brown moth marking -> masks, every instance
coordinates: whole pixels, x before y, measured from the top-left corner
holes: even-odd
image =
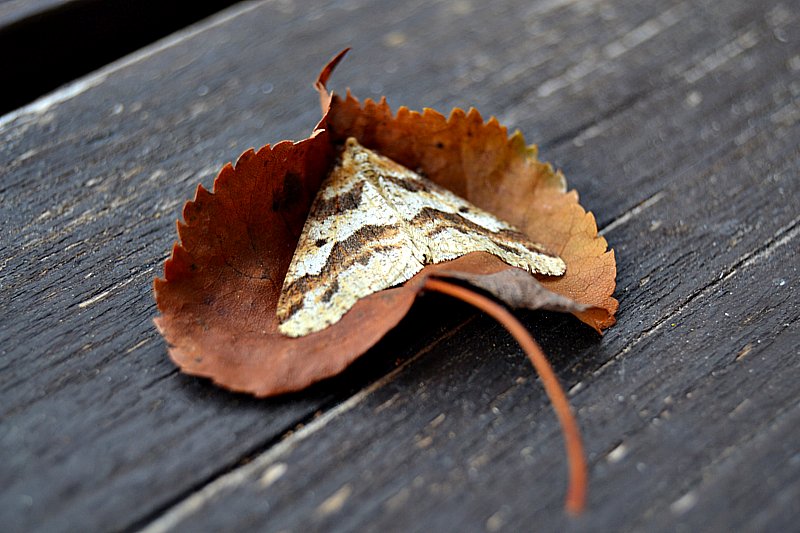
[[[489,252],[510,265],[535,273],[550,275],[563,275],[566,267],[560,258],[550,255],[515,228],[412,171],[359,145],[353,137],[346,141],[341,158],[323,183],[313,203],[285,279],[277,307],[280,333],[296,338],[320,330],[338,321],[360,298],[407,281],[428,264],[448,261],[472,252]]]

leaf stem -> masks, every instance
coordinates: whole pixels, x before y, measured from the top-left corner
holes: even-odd
[[[565,509],[572,514],[580,514],[585,506],[587,487],[587,469],[580,432],[564,391],[544,353],[523,325],[505,308],[492,300],[465,287],[438,279],[428,278],[425,282],[424,289],[446,294],[470,304],[492,316],[512,335],[522,348],[532,363],[542,382],[547,395],[553,405],[554,410],[561,425],[564,438],[569,471],[569,484],[565,501]]]

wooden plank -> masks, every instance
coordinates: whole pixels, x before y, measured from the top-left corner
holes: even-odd
[[[776,181],[790,198],[798,198],[800,187],[792,176],[800,160],[796,147],[800,125],[763,131],[709,166],[720,189],[710,188],[707,174],[685,175],[665,191],[659,202],[610,233],[611,238],[628,235],[632,256],[648,261],[647,239],[664,246],[682,224],[697,230],[694,253],[676,259],[670,270],[695,278],[695,292],[677,289],[679,301],[648,299],[649,283],[639,284],[636,260],[621,260],[628,304],[618,329],[612,329],[601,346],[581,338],[574,325],[550,316],[531,320],[531,326],[570,379],[591,457],[593,486],[589,513],[579,521],[570,521],[560,510],[565,483],[560,435],[543,394],[532,385],[526,361],[509,340],[498,341],[497,327],[487,322],[466,326],[429,357],[418,362],[335,419],[326,420],[237,472],[235,484],[223,478],[155,522],[149,532],[200,527],[243,529],[260,523],[272,532],[287,529],[331,531],[396,529],[401,530],[526,530],[534,524],[543,530],[674,530],[679,527],[708,530],[779,531],[797,516],[800,473],[797,451],[798,426],[800,387],[797,250],[800,243],[800,221],[793,206],[785,203],[771,211],[786,223],[734,260],[699,254],[720,236],[702,229],[737,216],[742,225],[766,224],[762,214],[773,202]],[[699,214],[697,196],[715,192],[726,197]],[[640,323],[644,309],[660,306],[660,321]],[[663,231],[650,232],[651,217],[665,222]],[[557,338],[569,336],[580,347],[574,351]],[[605,362],[600,368],[589,368],[593,357]],[[640,119],[653,109],[645,105],[635,118]],[[709,273],[705,280],[699,272],[703,260]],[[674,275],[664,271],[651,276],[665,279]],[[756,165],[770,170],[754,175]]]
[[[673,335],[656,343],[674,312],[702,303],[698,296],[715,281],[758,255],[764,241],[797,226],[788,204],[772,201],[775,190],[797,199],[797,182],[786,179],[797,137],[790,79],[797,50],[768,36],[794,20],[777,3],[709,5],[532,4],[520,2],[503,6],[432,5],[418,8],[382,3],[350,4],[359,14],[324,3],[308,11],[283,12],[283,5],[267,3],[215,23],[101,73],[38,106],[0,120],[0,151],[6,164],[0,177],[3,258],[0,291],[5,302],[0,329],[3,436],[0,510],[10,529],[118,529],[145,523],[210,480],[230,471],[243,502],[232,504],[226,490],[201,503],[198,514],[180,516],[204,527],[263,520],[264,506],[237,477],[236,463],[274,445],[286,429],[341,400],[387,370],[396,357],[405,360],[431,343],[435,352],[334,412],[320,430],[276,449],[313,447],[314,453],[267,456],[288,468],[267,494],[284,485],[271,509],[277,520],[299,519],[363,473],[369,494],[351,482],[347,522],[338,513],[326,517],[337,527],[369,522],[393,503],[418,506],[421,524],[482,526],[530,519],[559,521],[563,465],[558,432],[516,349],[497,328],[480,320],[446,337],[468,312],[462,308],[441,323],[443,301],[397,332],[345,379],[290,398],[258,402],[216,390],[207,383],[175,374],[149,322],[153,312],[149,285],[174,237],[173,218],[200,178],[208,185],[218,164],[251,145],[304,134],[317,118],[313,93],[298,94],[326,58],[345,43],[356,45],[355,53],[336,75],[335,86],[350,81],[357,95],[388,93],[392,102],[447,108],[475,104],[486,114],[496,113],[542,142],[605,225],[620,254],[622,321],[601,343],[569,319],[549,315],[528,320],[569,383],[584,382],[575,404],[587,410],[597,398],[607,426],[589,424],[587,438],[597,465],[625,434],[648,436],[634,407],[613,400],[622,369],[637,368],[639,377],[627,387],[645,386],[681,359]],[[620,484],[601,481],[597,497],[606,524],[621,508],[620,487],[636,489],[640,480],[621,476]],[[651,478],[644,493],[655,496],[652,517],[682,493]],[[688,390],[677,379],[663,381],[637,401],[652,409],[666,393]],[[453,466],[473,459],[481,479],[495,465],[491,480],[478,482]],[[429,472],[438,493],[416,491],[412,474]],[[448,438],[452,430],[463,444],[423,446],[427,436]],[[780,499],[763,523],[772,524],[787,512]],[[704,384],[713,364],[701,361],[693,376]],[[650,349],[667,353],[663,363],[645,367]],[[661,472],[673,458],[662,449],[652,456]],[[684,405],[687,429],[697,430],[697,412]],[[623,515],[632,528],[641,517],[642,503]],[[422,433],[444,410],[449,409],[434,433]],[[743,190],[765,172],[773,182]],[[798,478],[786,469],[788,495]],[[763,156],[767,166],[744,162],[748,157]],[[715,331],[697,319],[699,335]],[[724,445],[738,436],[721,435],[715,446]],[[760,133],[767,126],[777,129],[778,138]],[[756,414],[776,413],[768,401]],[[168,525],[173,512],[152,525]],[[697,274],[675,278],[680,268]],[[629,445],[640,452],[643,437]],[[729,162],[715,171],[718,157]]]
[[[18,115],[4,118],[2,153],[2,301],[0,336],[3,353],[0,380],[3,427],[0,508],[4,530],[98,530],[125,527],[263,448],[288,429],[368,381],[380,364],[349,381],[322,387],[301,396],[261,402],[223,392],[207,383],[177,375],[151,322],[155,312],[150,286],[175,238],[174,219],[200,178],[208,183],[221,163],[253,144],[308,130],[314,123],[316,99],[309,86],[314,72],[328,55],[327,49],[303,69],[280,63],[285,50],[265,43],[260,66],[241,63],[240,70],[254,69],[244,87],[229,83],[234,72],[197,44],[205,37],[216,43],[233,39],[223,54],[235,57],[244,46],[234,26],[224,20],[154,56],[141,56],[86,81],[79,87],[100,86],[58,104],[60,95]],[[239,111],[219,109],[218,100],[243,91]],[[265,140],[264,120],[285,113],[290,117]],[[267,8],[266,13],[277,25],[299,18]],[[249,123],[249,137],[237,126],[227,128],[228,114],[238,115],[238,124]],[[175,74],[176,61],[198,61],[196,69]],[[309,87],[304,98],[290,99],[299,87]],[[265,94],[269,79],[278,86],[270,99]],[[299,45],[302,37],[287,38],[286,47]],[[249,122],[241,114],[252,112]]]
[[[800,483],[796,446],[798,410],[797,319],[766,349],[757,348],[738,362],[735,354],[719,349],[711,378],[683,369],[673,357],[660,369],[679,367],[664,389],[675,394],[675,382],[684,382],[680,395],[658,397],[645,390],[653,370],[615,365],[572,398],[581,411],[592,455],[593,488],[589,512],[579,521],[571,521],[562,513],[563,469],[560,438],[546,406],[527,378],[525,365],[507,360],[502,376],[476,351],[497,352],[486,324],[480,333],[456,337],[440,350],[451,353],[466,345],[472,348],[463,357],[427,359],[401,376],[395,385],[382,387],[349,412],[260,461],[229,486],[224,477],[152,525],[148,532],[209,528],[284,530],[333,531],[397,529],[415,531],[437,529],[457,531],[539,529],[674,531],[678,527],[711,531],[791,531]],[[666,332],[640,357],[652,361],[666,345],[693,343],[699,352],[713,346],[716,339],[702,343]],[[742,269],[742,277],[765,278],[765,260],[758,267]],[[727,283],[718,288],[734,306],[742,298]],[[785,260],[798,244],[796,236],[772,257]],[[477,399],[452,384],[464,382],[484,392]],[[719,325],[732,328],[739,335],[749,336],[753,332],[731,320]],[[711,319],[716,312],[697,306],[689,311]],[[656,398],[664,403],[658,412],[646,411]],[[618,387],[623,370],[630,386]]]
[[[584,416],[596,484],[590,514],[580,523],[566,523],[559,509],[563,486],[560,438],[544,401],[530,387],[525,363],[508,343],[498,351],[496,328],[463,329],[448,345],[436,348],[439,357],[418,362],[397,378],[334,419],[327,419],[236,473],[236,480],[226,476],[154,523],[151,531],[199,527],[244,529],[258,523],[276,531],[291,527],[302,530],[419,529],[475,530],[503,525],[509,530],[577,528],[671,530],[680,525],[717,530],[779,530],[796,516],[800,474],[796,459],[797,431],[790,422],[798,417],[797,284],[798,217],[792,201],[800,196],[793,174],[799,163],[797,105],[790,90],[792,49],[781,48],[762,27],[751,45],[706,79],[678,71],[678,87],[664,87],[599,126],[615,132],[608,145],[632,135],[625,153],[644,155],[642,163],[649,176],[631,176],[633,182],[659,177],[655,199],[611,227],[608,237],[619,245],[623,296],[622,322],[608,334],[603,344],[575,351],[553,339],[574,326],[556,320],[557,332],[549,332],[553,319],[533,322],[558,360],[579,359],[574,367],[562,370],[574,379],[586,376],[573,398]],[[604,161],[612,151],[601,142],[582,163],[600,173],[602,184],[613,182],[619,161]],[[479,357],[480,351],[518,357],[505,368]],[[689,162],[675,162],[673,147],[695,146],[696,152],[681,151]],[[661,150],[636,149],[665,136]],[[666,136],[663,126],[670,117],[673,136]],[[713,119],[719,125],[704,131],[702,123]],[[760,68],[740,74],[757,60]]]

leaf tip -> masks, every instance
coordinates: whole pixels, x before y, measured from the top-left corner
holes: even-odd
[[[351,49],[349,46],[331,58],[327,64],[321,70],[314,85],[315,90],[319,93],[321,111],[323,116],[323,120],[329,109],[333,98],[333,91],[328,91],[327,86],[328,80],[338,64]]]

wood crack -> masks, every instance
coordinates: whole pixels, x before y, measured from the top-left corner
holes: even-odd
[[[800,235],[800,217],[797,217],[788,224],[780,228],[775,235],[760,247],[746,254],[715,279],[689,294],[678,308],[658,320],[651,326],[643,331],[634,339],[627,344],[612,357],[592,372],[593,377],[599,375],[633,349],[637,345],[661,329],[665,324],[669,323],[686,310],[696,300],[706,296],[721,284],[737,274],[739,270],[770,256],[774,251]]]

